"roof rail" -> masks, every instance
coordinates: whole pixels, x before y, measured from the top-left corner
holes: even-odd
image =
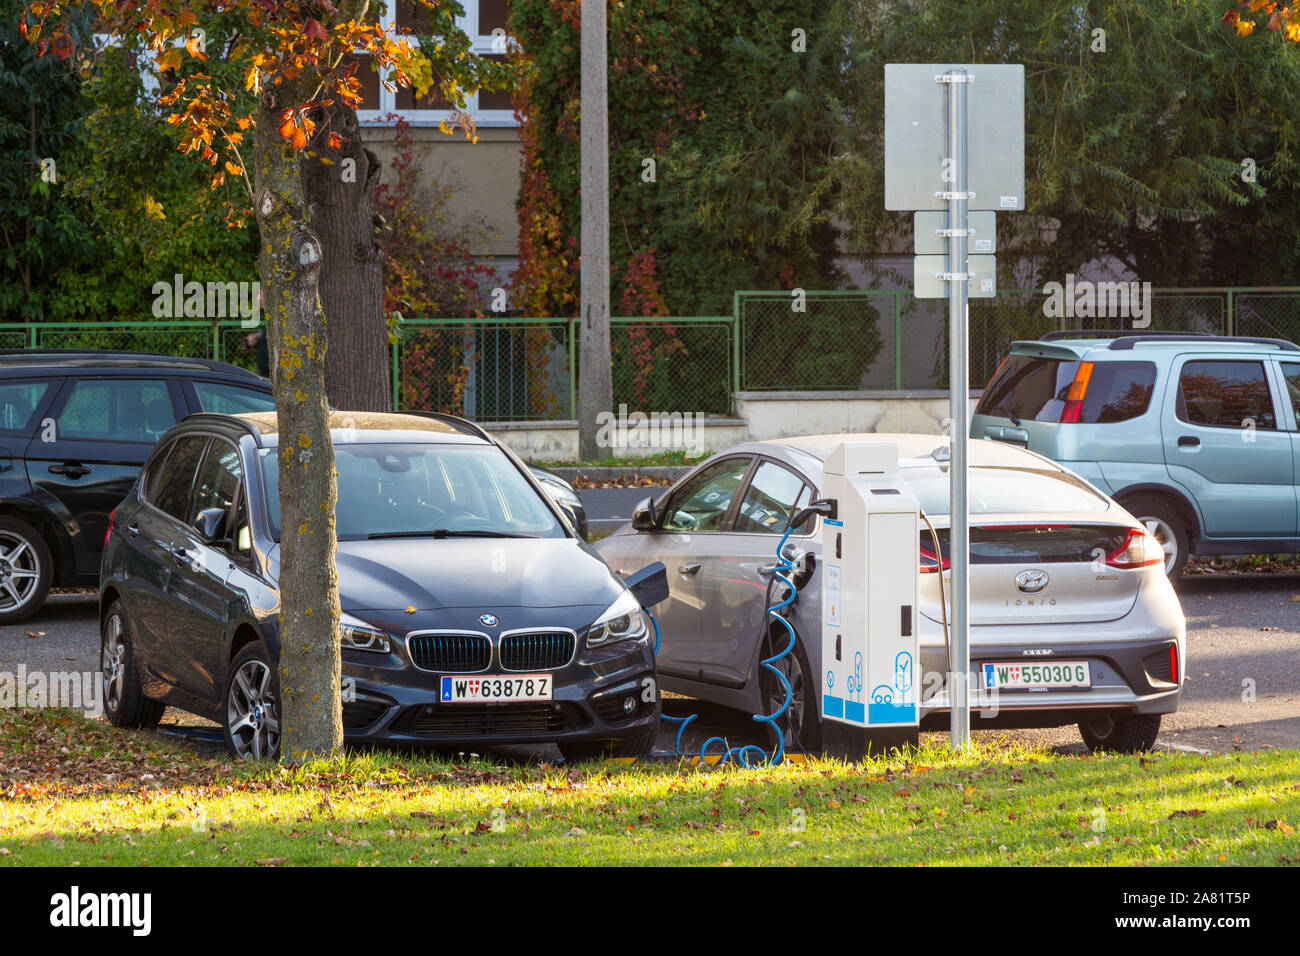
[[[408,414],[433,419],[452,426],[463,433],[473,435],[489,441],[493,441],[492,437],[477,424],[461,417],[439,412],[415,410],[404,410],[396,414]]]
[[[128,350],[77,348],[0,348],[0,358],[16,357],[38,359],[43,356],[68,358],[79,357],[163,363],[186,363],[191,365],[262,380],[262,376],[251,370],[226,362],[201,357],[179,356]]]
[[[1168,333],[1157,336],[1163,340],[1180,341],[1211,342],[1231,344],[1238,343],[1265,345],[1288,351],[1300,351],[1300,346],[1285,340],[1270,338],[1234,336],[1206,335],[1201,333],[1181,334]],[[1113,340],[1108,347],[1109,350],[1132,350],[1143,338],[1136,336],[1127,335]]]
[[[1087,329],[1083,330],[1055,330],[1040,337],[1039,341],[1056,341],[1074,338],[1111,338],[1108,348],[1112,350],[1133,350],[1138,343],[1150,340],[1236,343],[1267,345],[1286,351],[1300,351],[1300,346],[1282,339],[1261,337],[1229,336],[1200,332],[1176,332],[1145,330],[1106,330]]]

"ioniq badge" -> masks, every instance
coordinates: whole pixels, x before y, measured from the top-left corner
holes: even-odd
[[[1015,580],[1019,590],[1026,593],[1036,593],[1045,589],[1049,581],[1047,573],[1041,570],[1031,569],[1018,573]]]
[[[479,622],[486,627],[495,627],[499,622],[497,616],[490,614],[484,614],[479,617]]]

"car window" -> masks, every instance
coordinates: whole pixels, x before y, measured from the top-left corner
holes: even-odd
[[[205,436],[187,435],[172,443],[165,459],[158,468],[152,470],[146,496],[155,506],[187,525],[192,518],[189,505],[196,469],[208,440]]]
[[[981,397],[976,413],[1019,420],[1089,424],[1120,422],[1140,416],[1149,408],[1156,377],[1155,363],[1147,361],[1110,361],[1085,363],[1012,354],[1005,359]],[[1068,408],[1071,387],[1081,381],[1075,392],[1082,394],[1076,408]]]
[[[58,438],[103,441],[154,442],[176,422],[167,384],[164,380],[83,379],[76,382],[57,420]]]
[[[237,450],[226,441],[214,440],[212,447],[199,473],[195,489],[191,519],[207,508],[220,508],[226,512],[228,525],[232,526],[234,506],[242,478],[242,470]]]
[[[661,527],[671,531],[721,531],[722,524],[732,500],[750,466],[752,458],[742,457],[724,459],[706,467],[686,483],[672,496]]]
[[[50,387],[50,382],[41,381],[19,380],[0,384],[0,431],[30,433],[33,424],[32,420],[37,408]]]
[[[805,506],[810,498],[810,490],[803,479],[784,467],[768,460],[759,464],[739,506],[733,530],[744,533],[784,534],[787,523],[797,510]]]
[[[452,532],[481,532],[532,537],[565,537],[564,528],[545,500],[501,450],[493,446],[441,443],[426,444],[348,443],[335,446],[337,485],[336,530],[340,540],[359,540],[375,534],[445,530]],[[261,460],[266,487],[275,491],[267,497],[267,512],[272,536],[278,540],[280,532],[279,469],[275,455],[268,449]]]
[[[1252,426],[1257,429],[1277,429],[1277,422],[1263,362],[1223,360],[1186,361],[1180,374],[1176,413],[1179,418],[1192,424],[1239,429]]]
[[[272,411],[276,410],[273,395],[262,391],[224,383],[201,381],[193,381],[192,383],[202,408],[206,412],[225,414],[237,414]]]
[[[1033,514],[1077,512],[1105,512],[1109,507],[1109,502],[1069,472],[1041,468],[996,466],[972,466],[968,472],[969,514]],[[948,467],[933,466],[904,466],[899,472],[919,500],[922,510],[932,518],[950,514],[950,476]]]
[[[1284,376],[1285,386],[1298,423],[1300,423],[1300,364],[1282,363],[1281,368]]]

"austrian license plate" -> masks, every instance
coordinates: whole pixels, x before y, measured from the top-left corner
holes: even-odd
[[[442,676],[440,700],[444,703],[530,701],[552,701],[553,681],[551,674],[516,674],[512,675],[466,676]]]
[[[1034,690],[1064,688],[1091,688],[1089,663],[1084,661],[1026,662],[984,663],[984,689],[1021,689]]]

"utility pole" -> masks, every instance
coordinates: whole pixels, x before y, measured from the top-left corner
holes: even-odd
[[[581,72],[581,212],[580,361],[578,383],[579,456],[585,461],[603,457],[597,443],[597,415],[613,408],[610,333],[609,198],[607,88],[607,22],[606,0],[582,0],[580,50]]]

